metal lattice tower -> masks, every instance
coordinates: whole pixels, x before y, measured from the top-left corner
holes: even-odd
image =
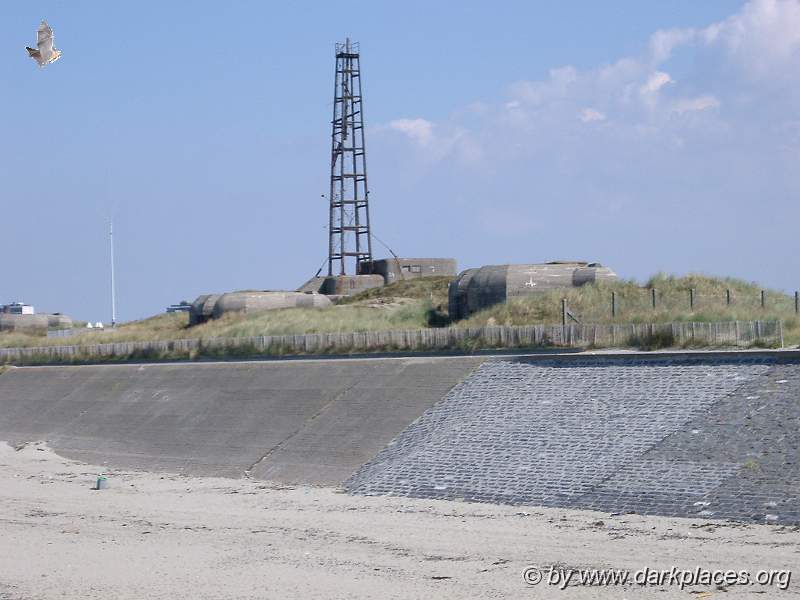
[[[330,194],[328,275],[346,275],[349,258],[354,262],[354,273],[359,273],[359,264],[372,262],[372,248],[370,231],[367,176],[359,45],[348,38],[344,44],[336,43],[336,65],[332,131]]]

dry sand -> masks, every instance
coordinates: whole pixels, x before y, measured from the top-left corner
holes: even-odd
[[[0,600],[51,598],[189,599],[240,598],[630,598],[788,597],[797,595],[800,583],[794,580],[787,591],[758,586],[708,587],[571,587],[564,591],[543,584],[528,587],[522,579],[524,567],[558,564],[581,567],[651,568],[784,569],[800,566],[800,532],[798,528],[608,514],[583,511],[514,507],[407,499],[352,497],[331,489],[275,486],[256,481],[203,478],[111,471],[108,490],[90,490],[101,469],[63,459],[40,443],[15,450],[0,442]]]

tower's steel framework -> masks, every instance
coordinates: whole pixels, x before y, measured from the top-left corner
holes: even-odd
[[[328,275],[346,275],[348,262],[354,263],[354,273],[370,272],[363,267],[359,270],[361,263],[372,264],[372,248],[370,228],[364,125],[359,45],[348,38],[345,43],[336,43],[336,65],[332,128],[330,194]]]

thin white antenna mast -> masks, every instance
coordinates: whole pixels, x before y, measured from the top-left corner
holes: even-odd
[[[110,256],[111,278],[111,324],[114,328],[116,324],[116,301],[115,278],[114,242],[113,239],[113,218],[110,222]]]

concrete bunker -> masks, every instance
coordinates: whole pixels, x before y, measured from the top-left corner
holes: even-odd
[[[384,285],[384,280],[380,275],[368,274],[360,275],[318,276],[312,278],[299,287],[297,291],[307,293],[311,292],[328,296],[337,297],[353,295],[363,291]]]
[[[71,317],[59,314],[20,314],[0,313],[0,331],[8,331],[22,333],[41,335],[45,335],[48,330],[70,329],[73,324]]]
[[[447,276],[453,278],[456,274],[456,260],[451,258],[405,258],[393,257],[358,263],[358,275],[346,275],[318,276],[313,277],[299,287],[297,292],[314,292],[330,296],[346,296],[353,295],[365,290],[386,285],[400,281],[425,277]]]
[[[286,308],[325,308],[332,304],[329,298],[316,293],[311,293],[287,291],[238,291],[221,294],[200,295],[192,305],[189,312],[190,325],[197,325],[233,312],[250,313]]]
[[[454,277],[457,273],[456,259],[451,258],[403,258],[396,257],[376,260],[359,264],[359,274],[375,274],[383,276],[385,286],[398,281],[423,277],[447,276]]]
[[[449,284],[449,314],[452,319],[463,319],[476,312],[515,297],[528,296],[555,289],[571,288],[602,281],[614,281],[618,276],[610,269],[599,263],[591,263],[579,261],[554,261],[549,263],[529,264],[490,265],[463,271]]]

